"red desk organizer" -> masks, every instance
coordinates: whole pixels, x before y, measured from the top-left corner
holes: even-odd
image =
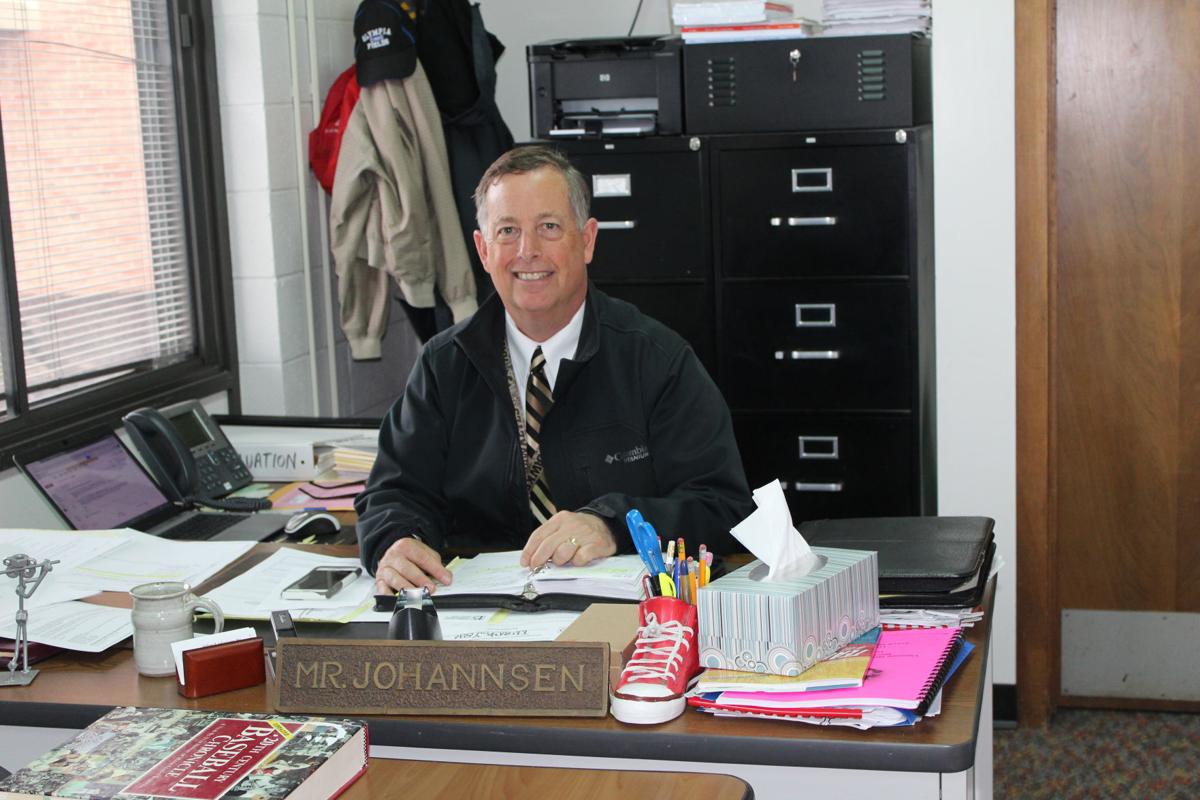
[[[197,698],[265,683],[264,648],[262,638],[253,638],[185,651],[183,655],[184,673],[187,682],[178,684],[178,693],[189,698]]]

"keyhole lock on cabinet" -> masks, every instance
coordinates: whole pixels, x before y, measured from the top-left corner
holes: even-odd
[[[801,58],[801,51],[797,48],[791,50],[788,55],[792,68],[792,80],[794,84],[798,79],[798,65]]]

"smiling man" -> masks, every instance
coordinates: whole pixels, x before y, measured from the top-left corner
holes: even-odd
[[[475,193],[477,215],[476,248],[497,292],[470,318],[428,341],[410,377],[405,393],[384,419],[375,469],[357,503],[360,552],[381,591],[451,582],[440,555],[446,548],[522,549],[522,563],[585,563],[614,553],[635,551],[623,521],[628,510],[637,507],[664,537],[685,537],[691,551],[702,542],[720,554],[734,546],[728,530],[754,509],[736,447],[727,406],[688,344],[666,327],[589,285],[587,270],[597,243],[597,221],[589,217],[586,179],[556,150],[532,145],[502,155],[483,176]]]

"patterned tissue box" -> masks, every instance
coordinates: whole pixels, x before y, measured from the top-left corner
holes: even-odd
[[[698,642],[700,666],[773,674],[797,675],[879,624],[878,565],[876,552],[814,546],[813,551],[825,562],[807,576],[767,584],[758,579],[768,570],[758,559],[712,582],[698,591]]]

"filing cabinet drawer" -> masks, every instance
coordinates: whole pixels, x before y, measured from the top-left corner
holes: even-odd
[[[705,367],[715,380],[716,372],[714,335],[712,323],[714,312],[711,284],[683,284],[657,285],[596,282],[597,287],[609,295],[634,304],[645,314],[666,325],[688,341]]]
[[[567,149],[568,157],[588,178],[593,197],[591,211],[600,226],[596,248],[588,273],[596,280],[634,278],[689,277],[705,276],[710,271],[705,204],[703,200],[701,153],[689,151],[639,151],[626,148],[594,153]]]
[[[908,199],[906,146],[876,145],[774,149],[727,150],[716,153],[719,177],[719,229],[721,268],[725,276],[802,276],[899,275],[908,273]]]
[[[759,415],[734,414],[734,427],[750,487],[755,488],[778,478],[783,484],[795,524],[812,519],[864,516],[895,516],[918,514],[913,463],[914,446],[912,421],[907,415],[895,418],[769,414]]]
[[[910,410],[913,390],[910,299],[907,282],[853,283],[822,281],[799,283],[726,283],[723,288],[721,378],[727,401],[733,409],[799,409]]]

